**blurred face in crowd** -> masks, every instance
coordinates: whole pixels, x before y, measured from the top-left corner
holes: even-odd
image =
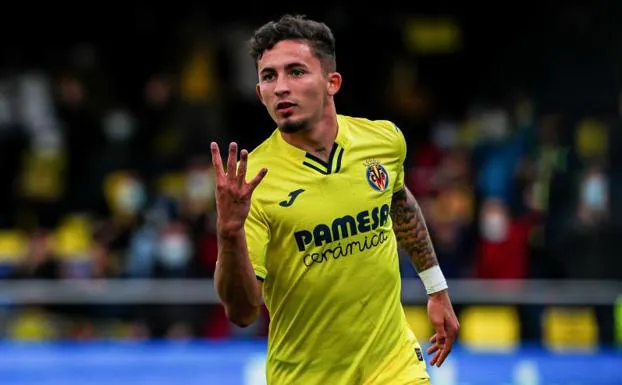
[[[166,76],[159,74],[153,74],[145,85],[144,92],[144,97],[147,104],[152,107],[165,107],[172,97],[172,86],[170,80]]]
[[[261,102],[265,105],[270,115],[283,132],[292,133],[308,128],[311,124],[321,119],[326,109],[333,101],[333,96],[338,92],[341,85],[341,76],[336,72],[327,72],[309,44],[303,41],[293,40],[286,40],[278,43],[271,49],[264,52],[257,62],[259,80],[256,89]]]
[[[45,232],[37,232],[31,236],[29,247],[29,260],[32,264],[36,265],[45,262],[51,255],[51,249],[50,240],[48,236]]]
[[[83,101],[84,97],[84,91],[82,83],[76,78],[72,76],[67,76],[60,79],[58,86],[59,97],[62,103],[69,106],[76,106],[80,105]]]
[[[505,204],[499,200],[488,198],[483,204],[481,209],[480,228],[480,235],[486,240],[490,242],[496,243],[505,241],[507,239],[510,222],[509,214]]]
[[[591,225],[595,225],[600,223],[607,218],[610,210],[609,199],[609,179],[605,172],[598,165],[594,165],[584,174],[581,181],[579,193],[578,217],[583,224]]]

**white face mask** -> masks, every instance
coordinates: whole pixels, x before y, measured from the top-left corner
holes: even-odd
[[[495,141],[500,141],[506,138],[509,134],[511,129],[509,116],[507,112],[503,110],[490,110],[482,113],[480,117],[480,133],[482,137]]]
[[[489,213],[484,215],[481,221],[480,227],[480,231],[483,238],[491,242],[497,243],[505,241],[507,239],[509,223],[508,218],[504,215],[500,213]]]
[[[123,111],[112,111],[107,114],[104,119],[103,131],[107,139],[112,142],[126,142],[133,136],[136,130],[134,117]]]
[[[601,174],[593,174],[585,180],[582,186],[582,198],[585,204],[589,207],[596,210],[606,210],[607,183],[605,177]]]
[[[188,238],[182,234],[171,234],[163,236],[159,243],[159,252],[160,262],[164,265],[171,268],[176,268],[183,267],[191,257],[192,247]]]

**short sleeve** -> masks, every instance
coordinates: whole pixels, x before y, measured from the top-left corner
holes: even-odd
[[[270,237],[270,232],[268,223],[265,216],[256,200],[252,198],[249,214],[245,222],[245,230],[248,252],[256,277],[264,281],[267,275],[266,260],[267,248]]]
[[[395,125],[393,125],[395,130],[396,136],[396,148],[398,160],[397,166],[397,172],[395,180],[393,186],[393,193],[400,191],[404,188],[404,164],[406,159],[407,151],[406,141],[404,136],[401,130]]]

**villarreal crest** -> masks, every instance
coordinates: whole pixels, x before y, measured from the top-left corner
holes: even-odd
[[[379,161],[373,159],[365,162],[366,170],[366,178],[369,184],[374,190],[382,192],[386,190],[389,184],[389,175],[385,168]]]

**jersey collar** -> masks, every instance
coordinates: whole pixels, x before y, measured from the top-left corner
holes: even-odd
[[[332,148],[328,162],[325,162],[318,158],[286,142],[277,130],[279,145],[279,150],[284,152],[290,157],[306,167],[311,169],[318,173],[326,175],[339,172],[342,168],[343,157],[345,150],[350,146],[349,128],[349,124],[346,118],[341,115],[337,115],[338,129],[337,136]]]

